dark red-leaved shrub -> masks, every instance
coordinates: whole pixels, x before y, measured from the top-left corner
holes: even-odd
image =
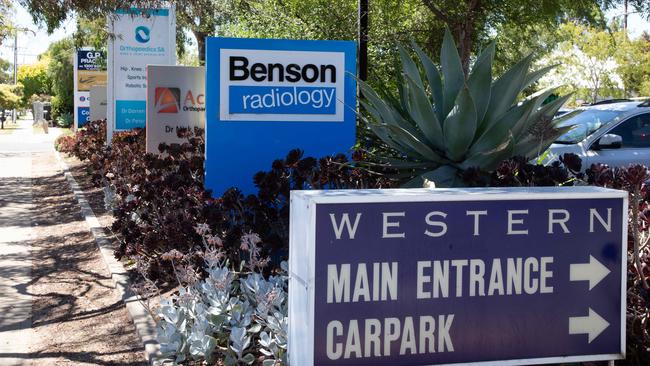
[[[394,182],[382,175],[352,166],[344,154],[321,158],[304,157],[301,150],[291,150],[285,158],[273,161],[270,171],[257,173],[253,178],[258,190],[257,194],[245,196],[235,187],[228,190],[220,197],[213,198],[204,188],[203,153],[204,149],[203,130],[179,130],[179,137],[186,139],[186,144],[160,144],[161,155],[145,154],[145,131],[139,129],[115,134],[111,147],[98,142],[102,123],[90,123],[93,129],[77,134],[76,147],[70,152],[80,159],[89,161],[94,180],[100,186],[109,187],[115,220],[111,229],[118,234],[119,245],[115,252],[116,257],[134,259],[143,273],[152,280],[174,281],[170,262],[163,259],[163,254],[176,250],[184,255],[184,261],[200,272],[204,266],[201,257],[204,249],[201,237],[196,231],[197,225],[206,224],[212,233],[222,238],[224,251],[232,263],[241,263],[247,255],[241,248],[241,237],[245,234],[255,233],[262,239],[260,255],[270,259],[266,271],[274,271],[288,255],[289,194],[293,189],[385,188],[394,186]],[[87,147],[94,142],[99,148]]]

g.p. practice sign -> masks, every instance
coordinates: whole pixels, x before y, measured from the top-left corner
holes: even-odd
[[[90,91],[93,86],[106,85],[107,79],[106,71],[102,70],[104,56],[103,52],[85,48],[77,50],[74,60],[74,128],[76,129],[86,124],[90,119]]]
[[[308,41],[248,39],[210,38],[207,42],[206,63],[207,70],[206,89],[206,185],[218,195],[229,187],[236,186],[246,193],[253,193],[253,176],[256,172],[269,169],[273,160],[285,157],[289,150],[296,148],[304,149],[306,155],[318,157],[348,151],[355,143],[356,82],[353,76],[356,69],[356,47],[353,41]]]
[[[289,358],[293,365],[412,365],[489,364],[513,365],[624,359],[627,196],[626,192],[590,187],[575,188],[335,191],[293,191],[291,201],[289,332]]]

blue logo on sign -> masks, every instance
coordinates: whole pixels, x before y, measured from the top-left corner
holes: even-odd
[[[135,30],[135,39],[140,43],[147,43],[150,39],[150,30],[148,27],[144,26],[138,26]]]

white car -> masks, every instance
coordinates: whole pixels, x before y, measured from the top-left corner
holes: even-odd
[[[627,166],[631,164],[642,164],[650,167],[650,100],[643,102],[625,102],[597,105],[579,108],[558,118],[554,122],[561,126],[576,125],[573,129],[559,138],[550,146],[548,159],[553,160],[566,153],[575,153],[582,159],[582,169],[588,169],[592,164],[599,163],[606,164],[610,166]]]

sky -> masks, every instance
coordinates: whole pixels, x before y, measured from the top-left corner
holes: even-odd
[[[633,39],[637,38],[645,31],[650,33],[650,22],[643,18],[637,13],[629,13],[628,16],[628,33],[629,37]],[[609,11],[605,14],[608,20],[610,20],[615,17],[621,17],[624,13],[624,9],[622,5],[617,8]],[[628,9],[628,11],[633,12],[633,9]]]
[[[76,29],[76,22],[75,18],[69,19],[51,35],[48,34],[45,26],[38,26],[34,24],[31,15],[20,5],[13,0],[15,12],[13,19],[18,27],[25,27],[36,33],[35,35],[29,32],[18,33],[18,65],[34,63],[37,59],[37,56],[47,50],[50,43],[54,42],[74,33]],[[13,62],[13,53],[14,41],[11,39],[6,39],[0,47],[0,57]]]
[[[20,5],[14,0],[14,7],[16,11],[14,19],[18,26],[30,29],[36,33],[35,35],[28,32],[19,34],[18,39],[18,65],[34,63],[37,59],[37,56],[45,51],[51,43],[73,34],[76,29],[76,21],[74,17],[70,18],[52,34],[48,34],[44,26],[38,26],[33,23],[31,15]],[[639,14],[630,14],[628,17],[628,27],[630,38],[636,38],[644,31],[650,32],[650,22],[640,17]],[[0,57],[8,60],[13,61],[13,40],[7,39],[0,47]],[[607,18],[620,17],[623,13],[622,6],[617,9],[612,9],[606,13]]]

